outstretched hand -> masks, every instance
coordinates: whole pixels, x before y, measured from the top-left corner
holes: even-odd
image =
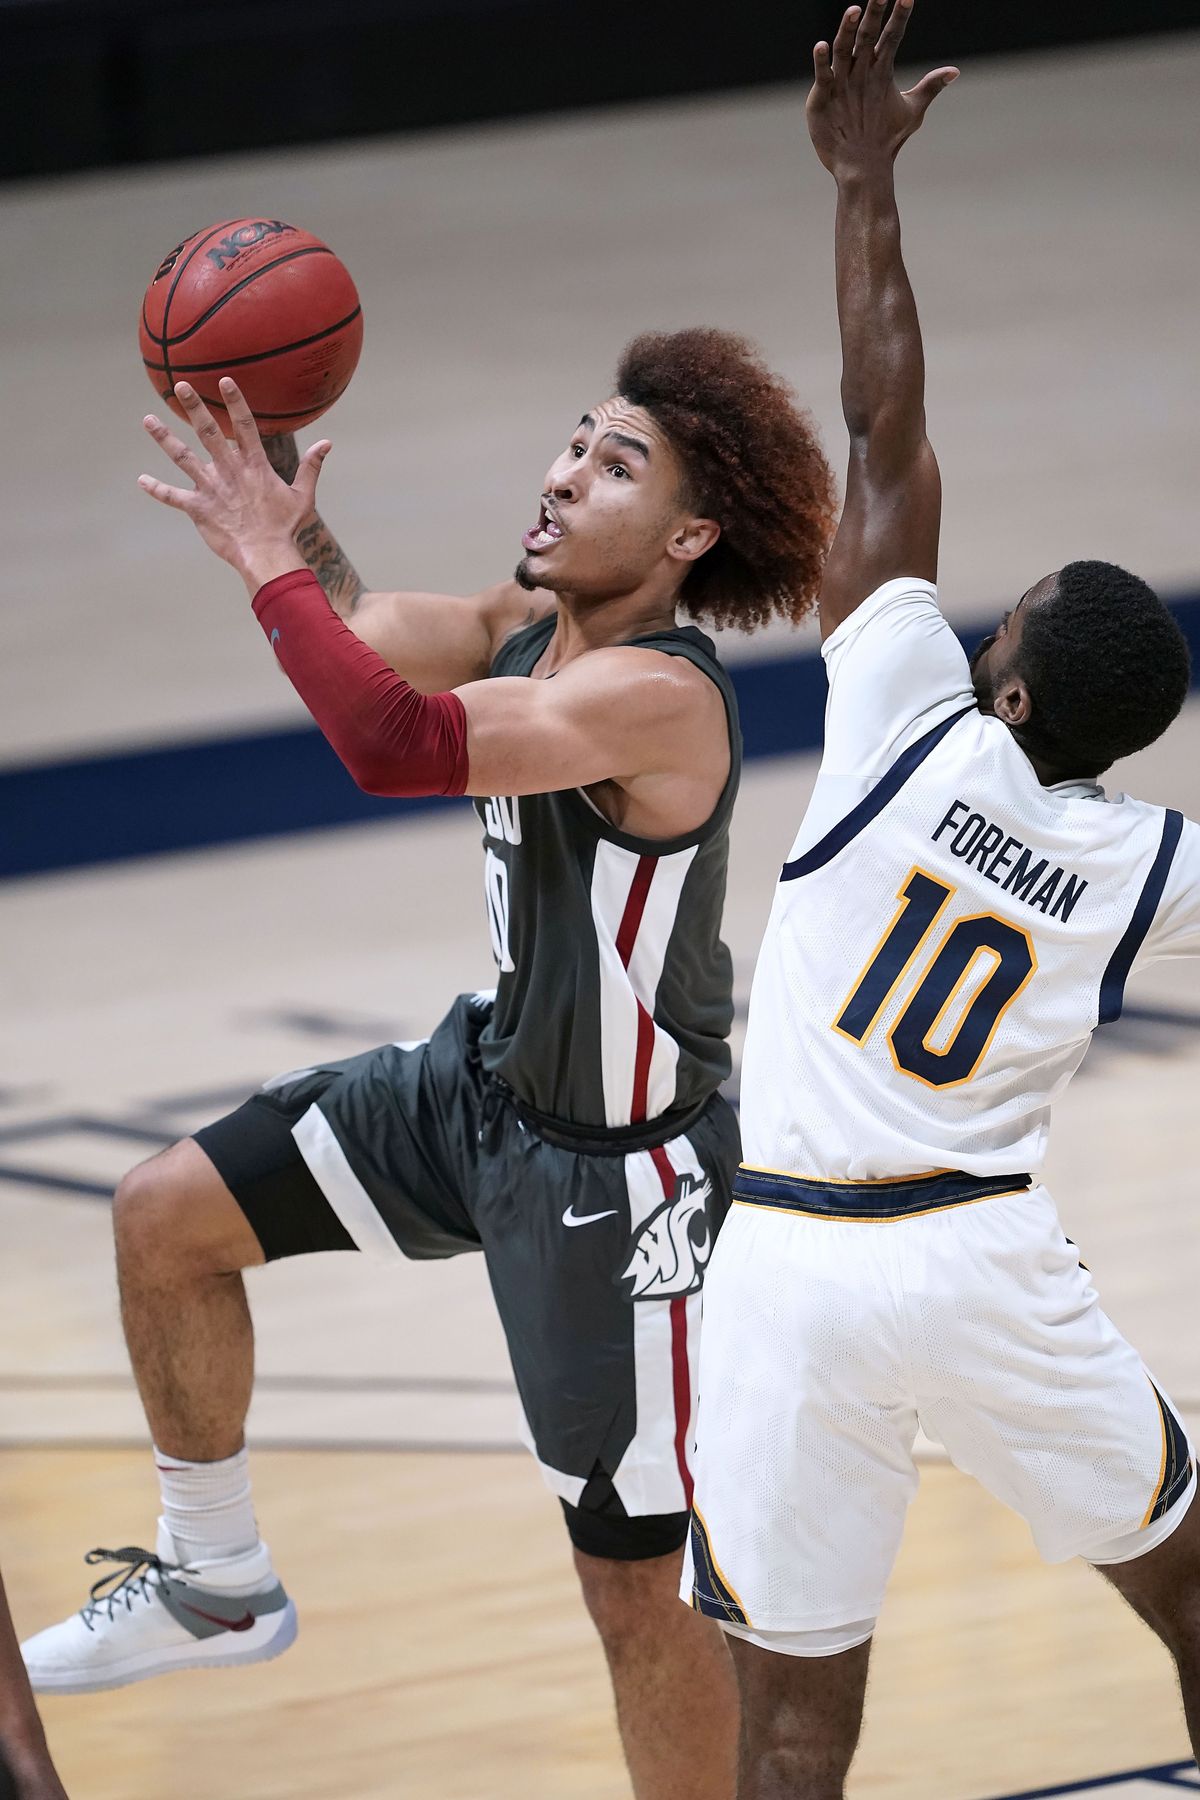
[[[889,0],[869,0],[865,6],[848,7],[832,44],[822,41],[814,47],[814,84],[807,99],[806,114],[810,136],[821,162],[837,177],[860,173],[879,161],[891,162],[906,140],[919,128],[932,102],[960,73],[950,65],[926,74],[911,90],[901,91],[894,81],[894,64],[915,0],[895,0],[888,13]]]
[[[155,415],[147,415],[143,422],[148,433],[193,486],[177,488],[145,473],[139,477],[139,486],[153,498],[188,515],[208,547],[242,574],[249,587],[256,587],[276,575],[306,566],[293,543],[293,534],[314,509],[318,474],[331,446],[328,440],[319,441],[304,454],[290,483],[274,472],[252,415],[235,382],[225,377],[219,387],[235,435],[226,439],[204,402],[188,383],[178,382],[174,391],[210,460],[206,462]]]

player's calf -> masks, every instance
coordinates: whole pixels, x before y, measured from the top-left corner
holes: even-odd
[[[728,1641],[737,1675],[741,1706],[737,1800],[843,1800],[845,1781],[860,1735],[870,1641],[833,1655],[797,1655],[768,1651],[729,1633]]]
[[[1193,1502],[1194,1484],[1175,1505],[1181,1515],[1173,1532],[1145,1553],[1117,1563],[1098,1564],[1100,1571],[1160,1638],[1175,1660],[1193,1752],[1200,1758],[1200,1507]]]
[[[623,1747],[636,1800],[729,1800],[733,1790],[738,1704],[731,1666],[717,1626],[679,1603],[681,1551],[636,1558],[590,1555],[575,1547],[575,1562],[588,1610],[604,1647],[611,1675]],[[626,1521],[631,1530],[663,1523],[652,1518]]]

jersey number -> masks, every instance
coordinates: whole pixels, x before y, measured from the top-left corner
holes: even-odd
[[[509,872],[504,862],[488,847],[485,854],[485,895],[493,952],[499,971],[506,973],[514,972],[515,967],[510,948],[510,909]]]
[[[929,1086],[943,1089],[972,1079],[1004,1014],[1036,970],[1036,956],[1028,933],[991,914],[976,914],[957,919],[934,950],[917,984],[886,1036],[896,1069]],[[835,1029],[859,1044],[866,1042],[895,991],[934,932],[957,889],[914,866],[899,892],[899,908],[839,1015]]]

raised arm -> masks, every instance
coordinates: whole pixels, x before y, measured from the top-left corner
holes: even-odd
[[[959,73],[949,66],[928,74],[912,89],[901,93],[892,73],[914,0],[896,0],[888,16],[888,0],[847,9],[832,45],[819,42],[814,51],[815,80],[807,104],[808,129],[818,156],[838,182],[835,248],[837,298],[843,360],[842,403],[851,442],[844,509],[826,564],[820,597],[821,632],[825,638],[883,582],[900,575],[936,579],[941,499],[940,475],[925,426],[923,348],[915,302],[903,261],[894,185],[894,160],[903,144],[919,127],[931,102]]]
[[[421,592],[369,590],[323,518],[315,509],[303,519],[294,536],[298,551],[317,578],[333,610],[363,642],[371,647],[421,694],[440,692],[485,675],[504,636],[552,604],[542,595],[535,602],[511,580],[466,597]],[[265,438],[262,445],[270,466],[283,481],[292,484],[300,466],[300,454],[293,434]]]

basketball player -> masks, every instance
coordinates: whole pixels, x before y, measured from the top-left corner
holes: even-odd
[[[234,1113],[133,1171],[116,1193],[115,1221],[124,1328],[156,1448],[163,1503],[156,1552],[126,1552],[118,1585],[25,1648],[38,1687],[74,1691],[111,1686],[177,1667],[271,1658],[292,1641],[296,1617],[256,1526],[242,1437],[252,1375],[252,1330],[240,1270],[311,1251],[359,1249],[387,1260],[485,1251],[532,1446],[564,1509],[585,1597],[608,1653],[627,1758],[639,1796],[726,1800],[732,1781],[736,1694],[720,1633],[676,1602],[692,1487],[689,1461],[702,1278],[739,1156],[734,1116],[716,1090],[730,1068],[731,965],[719,934],[740,744],[732,689],[710,642],[675,612],[749,626],[811,606],[833,516],[830,474],[806,417],[740,339],[700,330],[636,339],[621,358],[616,395],[587,411],[546,476],[515,579],[467,600],[420,594],[346,593],[345,560],[311,512],[326,440],[307,452],[290,486],[271,469],[237,388],[221,384],[237,438],[227,442],[190,386],[176,389],[210,461],[204,462],[156,418],[147,429],[194,485],[180,490],[143,476],[145,491],[190,516],[207,544],[240,573],[280,664],[355,777],[373,792],[477,796],[498,993],[462,997],[424,1046],[384,1048],[276,1080]],[[347,618],[337,614],[295,544],[298,530]]]
[[[52,1764],[43,1729],[35,1707],[28,1676],[20,1654],[3,1585],[0,1580],[0,1800],[66,1800],[66,1794]]]
[[[743,1165],[706,1285],[694,1522],[684,1597],[728,1632],[742,1697],[741,1800],[839,1800],[859,1733],[871,1636],[917,1478],[912,1451],[919,1423],[967,1470],[1026,1518],[1043,1557],[1092,1561],[1170,1647],[1179,1667],[1193,1745],[1200,1748],[1200,1524],[1192,1452],[1174,1407],[1103,1312],[1040,1180],[1051,1100],[1078,1067],[1096,1024],[1119,1015],[1127,976],[1152,958],[1200,952],[1200,829],[1174,812],[1103,791],[1098,779],[1111,762],[1154,741],[1176,716],[1189,686],[1188,650],[1168,611],[1144,582],[1104,562],[1074,562],[1032,584],[969,664],[936,604],[940,476],[924,427],[922,338],[901,254],[892,160],[957,70],[942,68],[901,94],[891,73],[913,0],[847,10],[832,46],[818,43],[807,120],[819,158],[837,179],[836,271],[850,459],[845,507],[820,590],[820,617],[829,687],[824,754],[814,795],[780,882],[754,981],[742,1080]]]

